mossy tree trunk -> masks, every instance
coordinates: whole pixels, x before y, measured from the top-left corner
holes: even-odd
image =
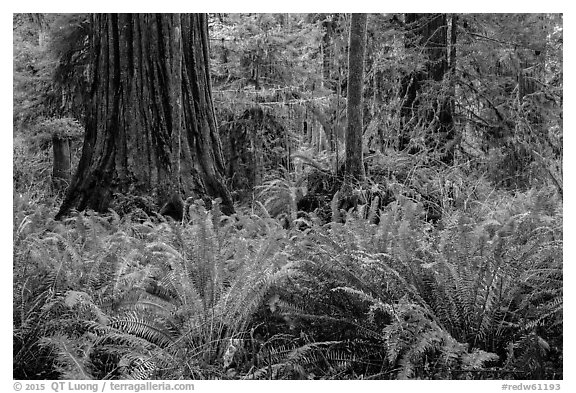
[[[79,165],[57,217],[67,214],[72,209],[106,211],[115,193],[152,196],[160,207],[175,195],[201,197],[207,195],[223,199],[222,211],[228,214],[233,212],[232,199],[222,180],[224,169],[220,140],[217,132],[208,67],[209,55],[207,19],[205,14],[94,14],[92,18],[91,57],[92,87],[87,111],[85,140]]]
[[[363,161],[363,146],[362,142],[363,124],[363,102],[362,98],[363,90],[364,63],[366,44],[367,20],[367,14],[361,14],[357,13],[352,15],[350,32],[348,66],[347,103],[347,112],[346,147],[345,176],[348,180],[364,181],[365,173]]]
[[[52,184],[55,192],[59,193],[64,191],[69,184],[71,176],[71,165],[70,142],[69,138],[56,135],[53,135],[52,139],[53,151],[53,161]]]
[[[363,160],[363,143],[362,139],[363,129],[363,88],[364,66],[367,32],[367,14],[352,14],[350,28],[348,62],[347,99],[347,126],[345,136],[345,153],[344,178],[341,186],[334,198],[337,202],[337,210],[343,208],[347,210],[357,207],[359,200],[353,190],[355,185],[361,185],[365,179],[365,172]],[[337,221],[342,217],[333,210],[333,219]]]

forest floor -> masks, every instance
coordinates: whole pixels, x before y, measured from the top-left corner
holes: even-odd
[[[122,217],[117,214],[78,213],[56,222],[57,199],[41,199],[34,193],[14,193],[14,377],[18,379],[137,378],[152,379],[405,379],[562,379],[562,282],[562,199],[552,190],[541,188],[513,194],[478,185],[473,194],[456,196],[437,222],[430,222],[424,203],[403,196],[376,211],[369,203],[349,211],[331,212],[337,219],[327,223],[315,214],[287,214],[282,221],[270,216],[265,202],[241,207],[233,218],[222,215],[217,204],[209,211],[201,204],[191,204],[187,221],[177,222],[135,211]],[[295,195],[287,189],[276,188],[268,203]]]

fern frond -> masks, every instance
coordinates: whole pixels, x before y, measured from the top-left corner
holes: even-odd
[[[57,364],[56,369],[61,375],[63,379],[93,379],[90,371],[91,365],[89,357],[90,348],[81,348],[77,341],[63,334],[58,334],[50,337],[45,337],[40,341],[40,345],[50,347],[56,352],[57,360]]]
[[[156,321],[149,321],[134,312],[128,312],[123,316],[110,318],[110,326],[123,332],[143,338],[160,347],[169,347],[174,341],[174,337],[167,327]]]
[[[120,371],[125,379],[136,380],[143,380],[152,379],[153,374],[159,365],[148,357],[132,353],[128,353],[121,358],[118,364]]]
[[[499,356],[493,353],[488,352],[481,350],[477,348],[474,348],[471,353],[467,353],[462,356],[462,368],[465,370],[478,370],[483,368],[487,362],[494,362],[499,360]]]
[[[107,314],[100,309],[94,302],[90,295],[85,292],[79,291],[69,291],[65,294],[64,303],[68,308],[78,308],[82,311],[84,310],[88,311],[95,316],[100,323],[105,324],[109,323],[109,318]]]

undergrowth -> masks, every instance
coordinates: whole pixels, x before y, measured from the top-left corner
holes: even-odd
[[[348,213],[344,224],[336,223],[310,229],[295,258],[299,280],[289,279],[282,288],[284,297],[277,301],[281,312],[315,341],[336,340],[346,346],[348,374],[356,377],[456,379],[513,378],[538,379],[562,378],[562,212],[552,193],[531,191],[511,198],[493,199],[468,210],[457,210],[445,215],[437,226],[425,221],[426,212],[422,205],[407,198],[400,199],[381,212],[377,226],[356,213]]]
[[[308,221],[306,227],[292,225],[285,229],[261,203],[232,217],[222,216],[217,202],[209,212],[202,205],[192,204],[188,222],[178,223],[153,217],[110,214],[79,213],[63,221],[54,221],[55,208],[16,194],[14,198],[14,377],[20,379],[383,379],[410,378],[437,379],[562,379],[562,203],[548,190],[533,190],[513,196],[495,193],[485,200],[470,199],[464,208],[446,209],[440,222],[430,223],[423,203],[402,195],[378,212],[378,220],[366,219],[377,205],[332,213],[346,217],[340,222]],[[293,203],[287,219],[296,220]]]
[[[78,214],[62,222],[52,220],[54,211],[20,205],[14,223],[14,377],[24,379],[48,378],[81,379],[90,378],[197,379],[222,377],[224,358],[232,343],[246,337],[252,315],[261,304],[271,285],[289,272],[285,251],[286,235],[275,221],[245,216],[238,217],[238,221],[223,217],[216,206],[211,212],[197,205],[191,207],[192,221],[183,225],[172,222],[132,222],[129,217],[121,218],[117,215]]]

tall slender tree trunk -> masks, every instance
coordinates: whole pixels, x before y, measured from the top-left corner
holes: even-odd
[[[457,14],[451,14],[450,17],[449,28],[450,32],[449,51],[448,68],[450,76],[449,90],[450,110],[451,114],[455,113],[456,98],[456,77],[457,55],[457,38],[458,18]]]
[[[362,142],[363,124],[363,102],[362,98],[363,88],[364,63],[366,44],[367,18],[367,14],[352,14],[349,45],[347,97],[347,117],[348,121],[346,133],[346,148],[345,177],[359,181],[363,181],[365,177],[365,172],[363,162],[363,146]]]
[[[363,129],[363,102],[362,97],[363,93],[364,65],[366,47],[367,19],[367,14],[352,14],[350,28],[348,62],[347,99],[347,126],[345,136],[346,153],[344,171],[344,178],[340,189],[335,196],[337,200],[337,212],[342,208],[346,210],[357,207],[360,201],[357,194],[353,192],[354,185],[361,184],[365,179],[365,171],[363,161],[363,143],[362,139]],[[341,219],[340,215],[333,210],[333,220],[337,221]]]
[[[233,212],[232,199],[222,180],[224,169],[220,141],[216,128],[208,66],[208,39],[207,18],[205,14],[94,14],[92,18],[93,29],[91,55],[92,86],[87,114],[85,140],[79,165],[57,217],[63,217],[70,209],[106,211],[115,193],[152,196],[160,207],[175,195],[201,197],[207,195],[221,198],[223,202],[222,211],[228,214]]]
[[[334,82],[332,76],[332,72],[334,53],[333,34],[334,36],[334,27],[337,22],[337,18],[331,14],[326,14],[326,18],[322,21],[323,33],[321,44],[322,56],[322,81],[323,87],[330,90],[334,89]]]

